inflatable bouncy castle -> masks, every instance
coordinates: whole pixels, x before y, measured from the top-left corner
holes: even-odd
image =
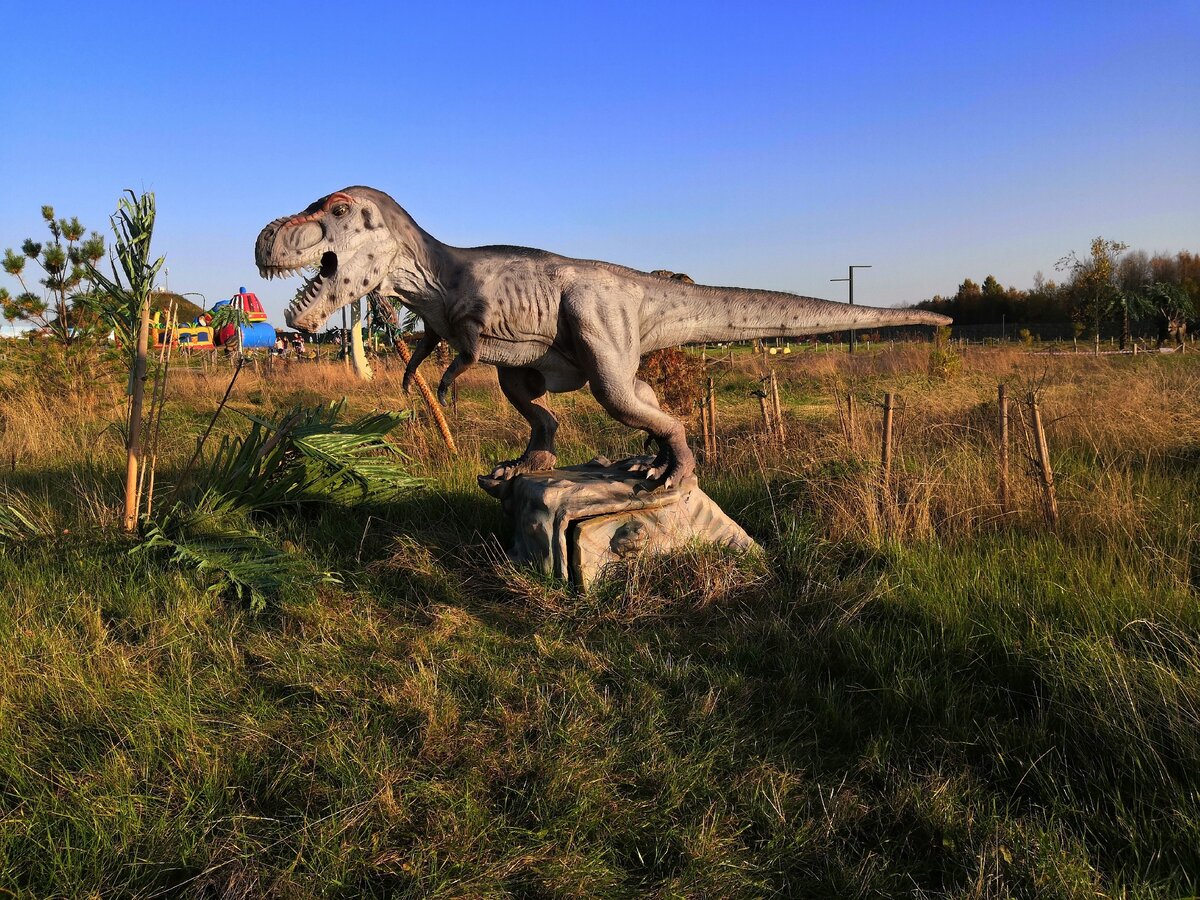
[[[275,346],[276,336],[274,328],[266,321],[267,315],[256,295],[241,287],[237,295],[226,301],[222,301],[214,305],[213,311],[223,306],[232,304],[234,308],[244,310],[250,323],[238,329],[232,324],[227,324],[219,329],[213,336],[213,342],[217,347],[236,344],[235,336],[237,329],[241,331],[241,348],[246,349],[270,349]]]

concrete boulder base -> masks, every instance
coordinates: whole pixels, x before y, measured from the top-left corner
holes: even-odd
[[[723,545],[745,550],[756,548],[755,542],[700,489],[694,476],[667,490],[645,488],[645,472],[653,459],[647,455],[611,462],[600,457],[586,464],[520,475],[505,481],[480,476],[479,485],[486,493],[500,500],[516,531],[508,556],[516,563],[530,566],[586,589],[608,565],[641,555],[666,552],[696,541]]]

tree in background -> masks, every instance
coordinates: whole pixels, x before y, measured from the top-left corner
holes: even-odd
[[[1073,251],[1056,262],[1056,269],[1070,273],[1069,287],[1073,303],[1073,314],[1077,319],[1092,323],[1097,336],[1100,332],[1101,324],[1116,311],[1128,312],[1128,306],[1119,302],[1119,296],[1122,292],[1118,279],[1118,265],[1121,254],[1129,248],[1127,244],[1098,236],[1093,239],[1088,257],[1080,257]]]
[[[94,291],[95,283],[89,273],[104,254],[104,239],[96,232],[85,238],[85,228],[77,218],[57,219],[53,206],[43,206],[40,212],[52,239],[42,244],[28,237],[23,243],[19,253],[10,248],[4,250],[3,269],[20,283],[21,292],[14,297],[5,290],[0,300],[4,316],[12,323],[18,320],[28,321],[45,329],[67,348],[87,331],[79,326],[86,317],[74,315],[74,303]],[[35,282],[43,287],[42,293],[31,290],[25,267],[30,262],[36,263],[44,275]]]

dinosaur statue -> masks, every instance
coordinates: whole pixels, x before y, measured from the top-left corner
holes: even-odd
[[[497,464],[490,477],[501,479],[554,467],[557,421],[541,400],[547,392],[572,392],[588,384],[599,403],[617,422],[646,432],[662,448],[646,475],[649,484],[669,487],[691,476],[695,465],[682,422],[661,409],[652,387],[636,378],[641,356],[654,350],[702,342],[720,342],[912,324],[948,325],[950,318],[926,311],[853,306],[780,292],[705,286],[598,261],[567,258],[540,250],[511,246],[451,247],[430,236],[387,193],[357,185],[320,198],[300,213],[271,221],[256,238],[256,261],[263,277],[286,276],[304,268],[312,271],[284,313],[289,326],[313,332],[337,309],[370,293],[396,300],[422,318],[427,330],[404,374],[406,386],[420,363],[443,338],[458,352],[438,386],[441,398],[458,375],[477,361],[497,366],[501,391],[532,427],[528,446],[519,458]]]

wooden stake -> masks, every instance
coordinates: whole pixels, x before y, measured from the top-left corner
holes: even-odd
[[[1028,396],[1037,448],[1039,472],[1044,495],[1046,519],[1051,528],[1056,528],[1059,521],[1059,515],[1050,456],[1039,404],[1036,392],[1031,392]]]
[[[717,438],[716,415],[715,388],[713,378],[708,378],[708,394],[707,398],[708,408],[708,423],[711,434],[711,458],[715,460],[717,453]]]
[[[850,438],[846,419],[843,413],[841,398],[839,391],[835,390],[833,394],[835,405],[839,420],[839,425],[849,446]]]
[[[785,426],[783,421],[777,380],[774,370],[770,371],[770,384],[774,417],[774,424],[777,437],[782,446],[786,441]]]
[[[1009,415],[1007,389],[1006,384],[1000,384],[998,388],[999,434],[999,501],[1002,513],[1007,515],[1009,508],[1009,484],[1008,480],[1009,462]]]
[[[892,444],[894,407],[893,394],[886,392],[884,401],[883,414],[883,426],[881,452],[881,470],[883,488],[886,496],[889,488],[892,457]]]
[[[774,433],[774,430],[770,412],[768,408],[766,393],[761,390],[755,390],[754,395],[759,399],[760,410],[764,424],[764,429],[769,433]]]
[[[853,451],[855,447],[856,421],[856,404],[854,396],[849,390],[847,393],[847,426],[848,442],[849,448]]]

